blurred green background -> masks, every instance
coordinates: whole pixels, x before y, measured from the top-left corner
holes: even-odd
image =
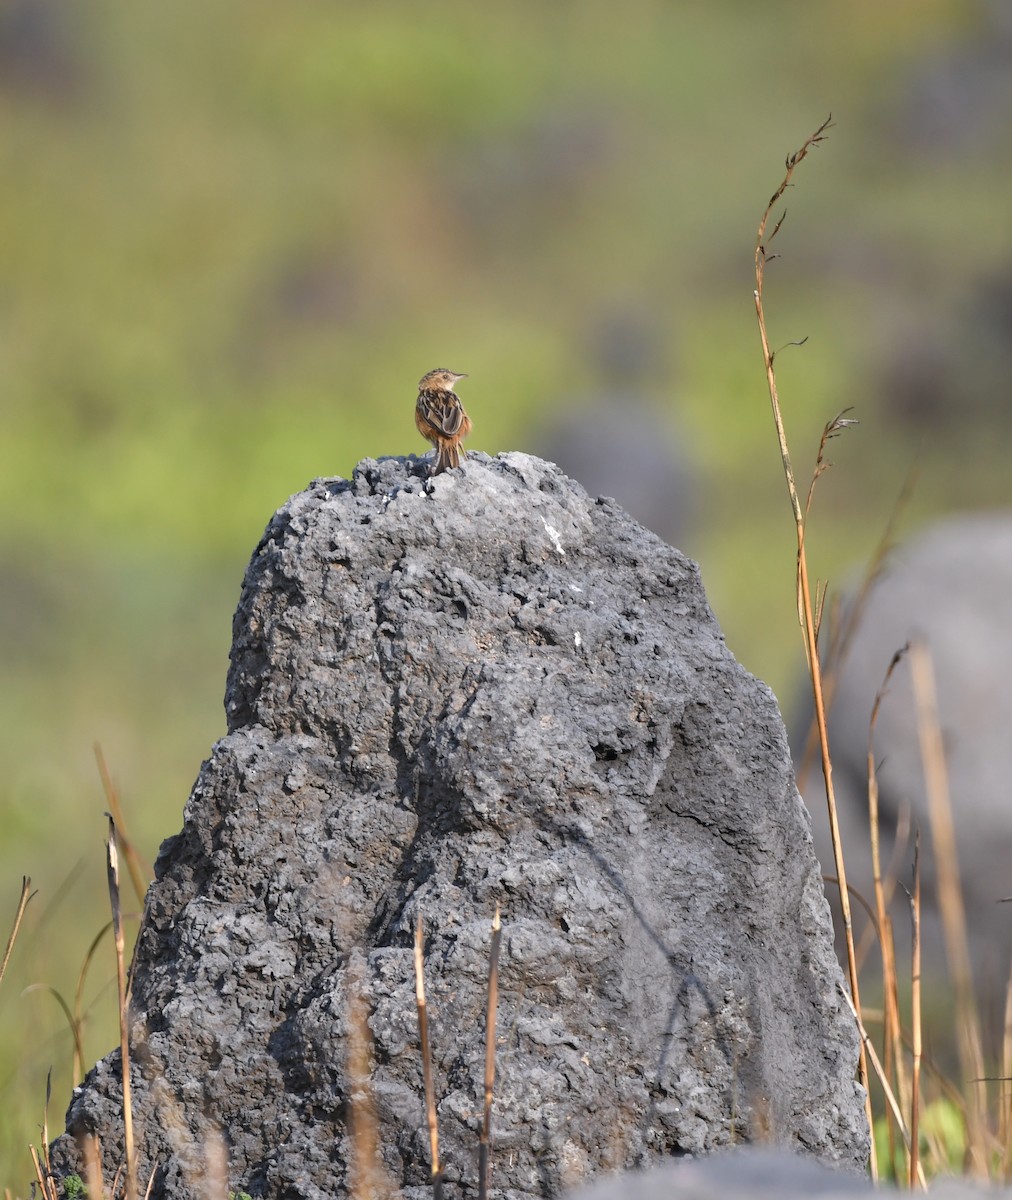
[[[221,703],[233,612],[245,563],[272,511],[316,475],[347,474],[361,457],[424,451],[411,422],[416,379],[438,364],[471,374],[460,391],[475,422],[474,449],[539,451],[603,395],[619,396],[634,450],[672,443],[670,469],[651,467],[661,502],[679,507],[663,529],[700,563],[711,602],[735,654],[789,703],[801,656],[794,611],[794,533],[769,412],[752,302],[755,225],[791,151],[832,111],[837,127],[799,174],[766,292],[772,344],[810,338],[777,361],[795,467],[805,483],[824,422],[849,404],[862,424],[831,446],[836,469],[821,481],[811,533],[812,570],[837,582],[869,556],[914,462],[920,478],[903,526],[910,530],[941,510],[1008,504],[1009,369],[1012,364],[1012,28],[1008,4],[945,0],[675,4],[669,0],[335,3],[177,0],[172,5],[0,1],[0,662],[0,937],[27,873],[38,889],[0,993],[0,1182],[24,1189],[50,1065],[54,1072],[53,1126],[59,1127],[69,1088],[70,1038],[54,996],[24,987],[44,981],[70,1001],[87,947],[106,919],[103,796],[91,746],[100,741],[123,797],[131,832],[148,862],[179,823],[191,781],[224,723]],[[103,944],[85,989],[89,1061],[114,1045],[112,948]]]

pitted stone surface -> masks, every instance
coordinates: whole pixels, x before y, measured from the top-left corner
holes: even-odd
[[[594,500],[553,465],[522,454],[472,455],[463,468],[428,481],[416,459],[365,460],[349,479],[317,480],[275,514],[250,562],[235,620],[226,705],[230,732],[213,748],[187,803],[182,831],[163,845],[145,910],[133,987],[135,1117],[143,1178],[155,1166],[154,1197],[198,1195],[207,1145],[220,1128],[230,1160],[230,1186],[255,1196],[333,1200],[354,1187],[348,1113],[364,1096],[349,1072],[350,1002],[360,987],[367,1006],[379,1154],[389,1179],[409,1198],[431,1194],[411,954],[415,916],[423,914],[431,1031],[447,1197],[474,1193],[481,1106],[488,948],[495,905],[503,912],[492,1189],[497,1197],[552,1196],[598,1173],[759,1137],[853,1168],[867,1156],[862,1097],[853,1080],[857,1052],[805,812],[794,786],[783,723],[770,691],[735,663],[709,610],[696,567],[606,500]],[[70,1104],[69,1133],[100,1132],[107,1165],[121,1157],[118,1052],[97,1065]],[[74,1148],[63,1138],[55,1159],[69,1168]]]

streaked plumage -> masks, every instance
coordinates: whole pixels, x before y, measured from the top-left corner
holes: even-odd
[[[472,428],[472,424],[453,388],[454,384],[467,375],[440,368],[428,372],[419,382],[419,393],[416,403],[415,422],[420,434],[436,448],[436,455],[430,474],[436,475],[450,468],[458,467],[466,454],[461,444]]]

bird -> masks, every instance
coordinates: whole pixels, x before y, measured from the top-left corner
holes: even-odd
[[[472,422],[452,388],[456,382],[467,377],[466,373],[457,373],[444,368],[437,368],[426,373],[419,382],[415,413],[415,422],[420,434],[436,448],[436,456],[429,473],[433,477],[450,468],[458,467],[466,454],[461,444],[472,428]]]

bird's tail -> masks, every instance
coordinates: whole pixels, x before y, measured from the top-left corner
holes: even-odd
[[[466,458],[466,452],[458,441],[447,441],[438,443],[436,460],[432,474],[437,475],[449,469],[459,467],[463,458]]]

